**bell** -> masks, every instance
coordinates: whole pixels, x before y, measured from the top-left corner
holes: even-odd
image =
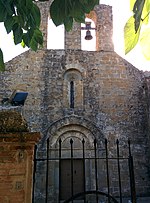
[[[86,32],[85,40],[91,40],[93,38],[91,34],[91,32],[92,31],[88,30]]]

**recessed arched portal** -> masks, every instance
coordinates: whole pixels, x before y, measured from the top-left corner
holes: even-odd
[[[83,142],[84,140],[85,156],[88,157],[94,157],[94,139],[98,139],[102,140],[98,144],[100,149],[104,149],[104,137],[102,133],[98,127],[93,123],[82,117],[76,116],[68,116],[54,122],[48,128],[46,137],[43,139],[48,141],[49,159],[53,160],[49,164],[49,178],[48,182],[49,182],[51,188],[51,192],[48,194],[49,198],[55,197],[54,203],[55,202],[69,198],[71,194],[71,178],[73,172],[74,180],[73,182],[74,186],[74,194],[79,192],[84,191],[84,183],[86,183],[86,188],[89,189],[96,187],[92,177],[94,176],[93,169],[93,161],[86,161],[85,166],[83,164]],[[86,167],[86,182],[84,179],[83,171],[83,167]],[[60,154],[60,142],[61,144],[61,157]],[[74,166],[71,169],[71,163]]]

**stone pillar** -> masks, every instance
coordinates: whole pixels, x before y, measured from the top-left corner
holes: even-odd
[[[71,31],[67,32],[65,32],[65,49],[72,49],[79,50],[77,49],[81,50],[81,25],[80,23],[74,22],[73,25],[73,27]]]
[[[113,36],[113,22],[112,7],[107,5],[99,5],[94,8],[96,9],[94,9],[97,15],[96,30],[96,50],[99,51],[114,51],[114,46],[112,38]]]
[[[32,203],[32,186],[33,168],[34,148],[35,144],[39,141],[40,137],[40,133],[23,132],[21,131],[27,130],[26,126],[27,126],[20,113],[13,111],[2,111],[0,114],[0,203]]]
[[[49,10],[51,2],[52,1],[45,1],[41,2],[37,2],[37,6],[40,8],[41,16],[41,24],[40,28],[43,34],[43,49],[47,49],[47,40],[48,34],[47,36],[48,32],[48,24]]]

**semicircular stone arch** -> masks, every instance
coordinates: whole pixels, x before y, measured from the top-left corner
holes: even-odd
[[[95,150],[94,145],[94,139],[98,140],[97,145],[97,149],[98,147],[97,153],[103,153],[104,145],[104,136],[100,130],[95,124],[88,120],[82,117],[71,115],[58,120],[52,123],[47,130],[47,134],[43,141],[48,143],[49,157],[48,157],[51,161],[49,165],[49,177],[51,177],[50,182],[54,184],[51,185],[51,192],[49,195],[50,199],[55,197],[54,202],[58,202],[57,201],[59,195],[58,192],[54,194],[54,190],[55,191],[59,191],[59,181],[58,183],[59,177],[63,188],[63,181],[61,181],[64,173],[70,174],[70,162],[72,156],[73,165],[78,168],[83,169],[83,154],[86,158],[90,158],[94,157]],[[92,170],[93,164],[94,163],[90,161],[86,161],[85,164],[87,180],[86,181],[87,188],[93,185],[92,179],[93,175]],[[85,151],[83,152],[83,138],[84,140]],[[73,141],[72,148],[71,147],[71,140]],[[61,148],[60,145],[60,138],[61,140]],[[82,174],[80,178],[83,178]],[[83,179],[79,181],[83,182]],[[67,177],[69,176],[71,175],[67,175]]]
[[[45,140],[49,139],[50,148],[57,148],[58,146],[59,140],[61,137],[62,142],[66,142],[65,141],[70,139],[73,137],[81,141],[84,139],[88,146],[89,147],[91,147],[93,144],[94,139],[96,139],[98,143],[98,145],[102,145],[100,144],[104,143],[104,136],[100,129],[93,123],[90,121],[82,117],[76,116],[68,116],[56,121],[50,125],[47,131],[47,136],[46,134]]]

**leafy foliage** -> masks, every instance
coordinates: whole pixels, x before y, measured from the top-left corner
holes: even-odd
[[[85,21],[85,14],[90,12],[94,7],[97,4],[99,4],[99,0],[60,0],[54,0],[50,8],[50,13],[53,21],[56,26],[61,25],[59,24],[64,24],[66,30],[69,31],[71,30],[73,24],[73,20],[78,21],[76,22],[84,23]]]
[[[150,35],[150,29],[149,29],[145,26],[149,24],[150,2],[150,0],[130,0],[130,8],[133,8],[133,16],[129,18],[124,28],[124,32],[125,50],[125,54],[127,54],[129,52],[139,43],[141,46],[142,51],[145,57],[150,60],[150,49],[148,45],[149,45]]]
[[[127,53],[135,47],[139,39],[140,29],[140,27],[136,33],[135,30],[135,29],[133,25],[134,25],[134,18],[132,15],[129,20],[127,22],[125,26],[124,34],[125,44],[125,53]]]
[[[134,5],[133,10],[135,22],[134,21],[135,29],[136,34],[138,30],[141,23],[141,18],[144,5],[145,1],[146,0],[137,0]]]
[[[41,19],[39,7],[31,0],[0,0],[0,22],[4,22],[4,25],[6,29],[7,33],[13,32],[14,40],[14,44],[16,45],[20,43],[24,46],[23,47],[27,46],[36,51],[43,43],[43,38],[42,33],[39,28],[40,26]],[[4,70],[3,54],[1,49],[0,56],[0,70]]]
[[[14,42],[16,45],[20,43],[24,47],[26,46],[30,48],[35,51],[43,44],[43,36],[40,30],[40,24],[41,20],[40,11],[36,4],[35,0],[0,0],[0,22],[4,22],[4,25],[6,29],[7,33],[13,32],[14,38]],[[65,29],[69,32],[72,28],[73,22],[74,20],[78,22],[84,22],[85,18],[85,14],[90,12],[96,4],[99,4],[99,0],[54,0],[50,8],[50,13],[53,21],[56,26],[63,24],[65,25]],[[0,50],[0,70],[4,70],[4,66],[3,55],[2,50]],[[41,1],[47,1],[45,0],[38,0]]]

